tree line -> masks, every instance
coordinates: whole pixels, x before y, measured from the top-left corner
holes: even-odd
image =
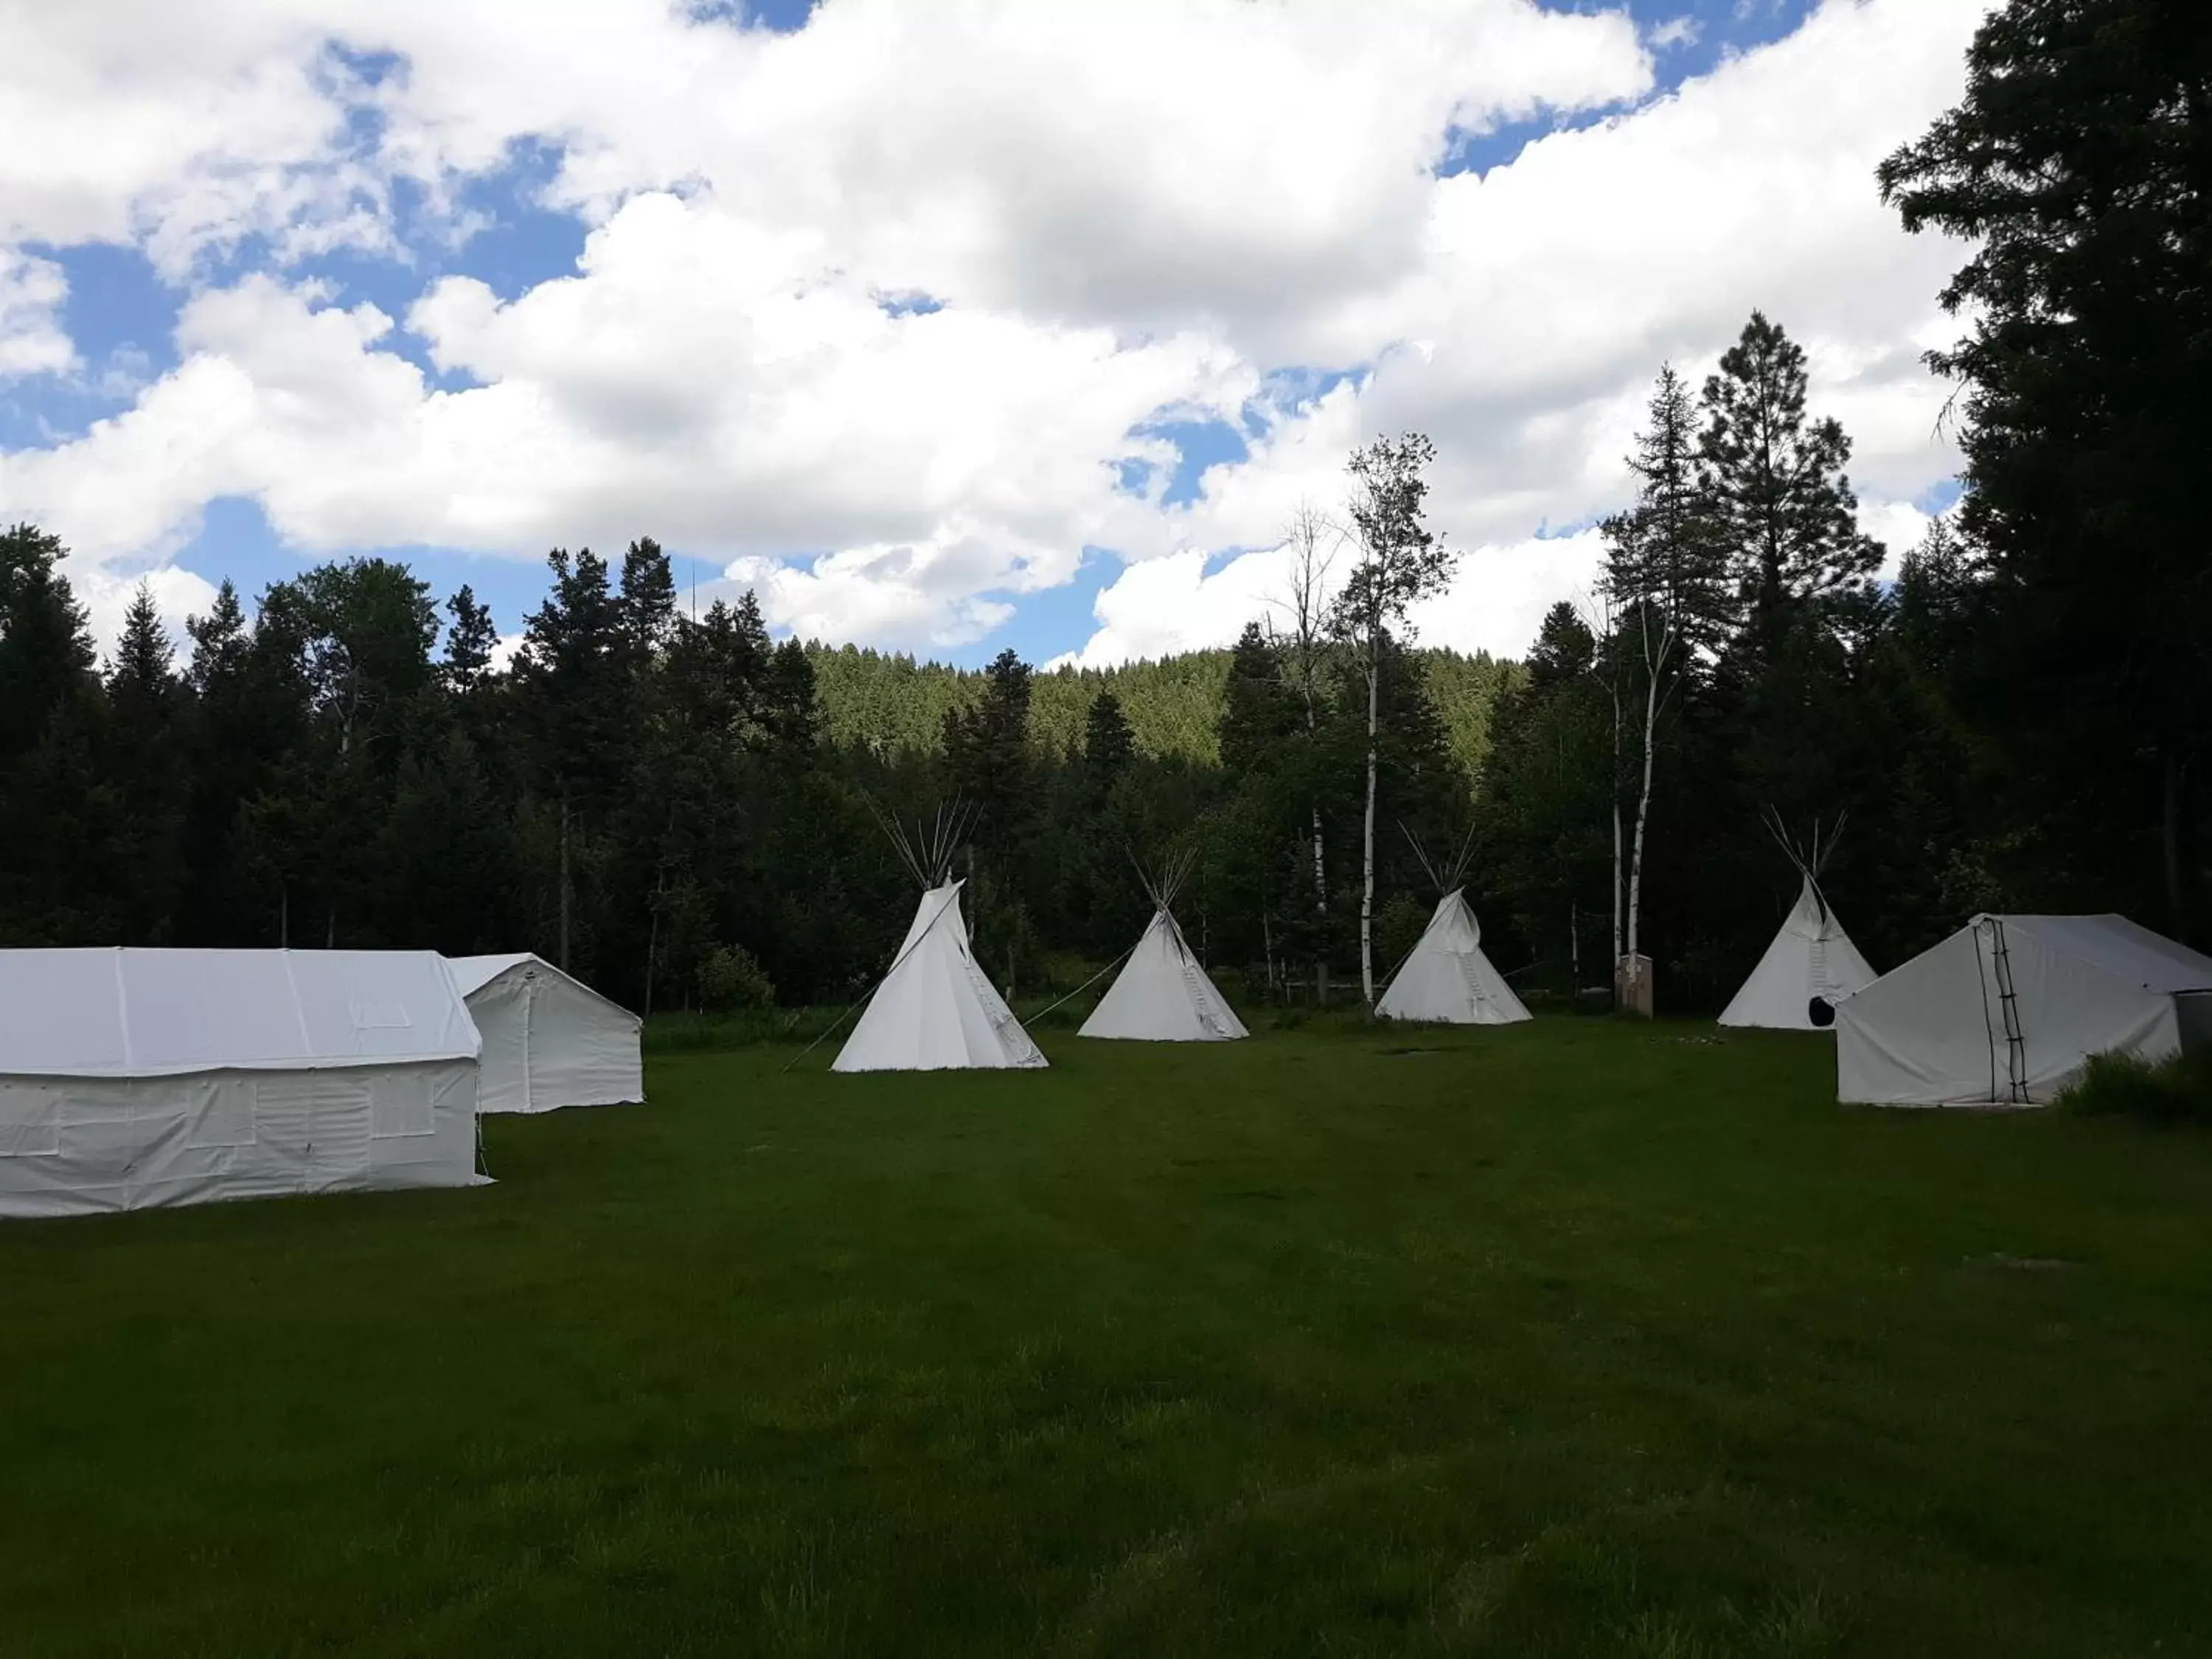
[[[1140,753],[1218,763],[1219,712],[1232,653],[1224,648],[1193,651],[1102,668],[1045,667],[1033,674],[1030,726],[1033,742],[1046,753],[1072,753],[1082,745],[1090,706],[1102,690],[1114,693]],[[805,647],[814,666],[824,738],[842,745],[935,753],[943,750],[945,714],[974,708],[988,681],[986,671],[957,668],[897,652],[810,642]],[[1518,667],[1480,651],[1470,653],[1425,644],[1413,653],[1455,758],[1473,777],[1487,752],[1490,711]]]
[[[228,582],[179,653],[143,588],[105,665],[99,663],[58,537],[19,524],[0,541],[0,943],[536,950],[641,1006],[704,1006],[752,998],[832,1002],[865,988],[902,932],[914,899],[877,817],[913,817],[955,795],[975,808],[969,907],[989,963],[1019,991],[1071,957],[1116,954],[1143,919],[1142,888],[1132,866],[1235,811],[1218,711],[1234,664],[1226,652],[1097,673],[1036,673],[1011,652],[976,675],[884,655],[772,641],[753,596],[681,615],[667,555],[643,538],[611,562],[586,550],[550,555],[551,587],[503,672],[491,617],[465,586],[442,605],[404,563],[375,557],[329,563],[270,586],[250,610]],[[1423,761],[1439,814],[1465,811],[1469,775],[1425,687],[1436,660],[1485,703],[1462,720],[1480,732],[1500,665],[1434,653],[1404,659],[1404,694],[1421,708]],[[1115,687],[1152,715],[1142,736]]]
[[[843,1001],[866,989],[902,933],[914,897],[877,820],[956,794],[978,809],[963,869],[979,953],[1014,996],[1074,981],[1133,939],[1146,905],[1131,863],[1194,844],[1184,928],[1247,999],[1355,1000],[1377,989],[1434,903],[1414,843],[1473,847],[1469,889],[1492,956],[1528,994],[1607,987],[1621,959],[1650,958],[1662,1007],[1717,1007],[1750,968],[1794,896],[1796,876],[1761,823],[1844,825],[1825,886],[1862,950],[1889,966],[1984,908],[2123,911],[2191,940],[2202,939],[2207,744],[2206,560],[2193,483],[2212,433],[2212,105],[2201,94],[2212,38],[2198,13],[2156,0],[2013,0],[1977,33],[1964,102],[1882,166],[1878,185],[1911,227],[1950,230],[1976,250],[1943,295],[1966,330],[1930,366],[1957,381],[1964,495],[1887,582],[1849,480],[1850,435],[1809,404],[1804,350],[1759,313],[1698,386],[1660,364],[1632,457],[1636,500],[1602,524],[1603,571],[1586,601],[1554,607],[1518,665],[1425,650],[1407,617],[1451,574],[1452,550],[1426,512],[1427,438],[1380,438],[1351,458],[1340,510],[1306,510],[1286,530],[1287,586],[1231,649],[1107,672],[1036,672],[1009,651],[979,675],[771,638],[752,597],[683,615],[665,554],[642,538],[615,559],[555,550],[551,587],[504,671],[489,616],[465,586],[441,605],[403,563],[356,558],[270,585],[252,612],[227,583],[179,656],[142,592],[108,663],[98,665],[57,537],[28,525],[0,534],[0,942],[534,948],[640,1007]]]

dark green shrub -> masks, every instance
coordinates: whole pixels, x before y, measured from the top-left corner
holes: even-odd
[[[2190,1123],[2212,1126],[2212,1053],[2199,1052],[2153,1063],[2124,1054],[2106,1054],[2091,1056],[2078,1079],[2058,1097],[2057,1104],[2083,1115],[2129,1117],[2160,1125]]]
[[[715,948],[700,967],[698,978],[701,1005],[712,1012],[771,1008],[775,1003],[775,988],[756,959],[743,946],[729,945]]]
[[[1419,942],[1431,917],[1433,906],[1425,906],[1405,894],[1392,896],[1375,914],[1372,932],[1372,948],[1378,991]]]

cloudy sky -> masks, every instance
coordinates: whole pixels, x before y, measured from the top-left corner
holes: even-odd
[[[1844,421],[1867,527],[1899,551],[1955,494],[1938,385],[1918,356],[1955,331],[1933,299],[1960,250],[1903,233],[1876,198],[1875,164],[1957,98],[1980,0],[0,0],[0,515],[58,531],[104,640],[142,576],[173,620],[202,608],[225,574],[250,595],[310,560],[396,551],[445,592],[471,582],[511,634],[543,590],[545,550],[658,538],[702,596],[754,586],[776,629],[979,662],[1010,644],[1034,660],[1110,661],[1224,641],[1281,592],[1283,527],[1299,504],[1340,505],[1347,452],[1373,434],[1418,428],[1437,440],[1432,518],[1465,555],[1455,586],[1422,616],[1425,640],[1517,652],[1547,604],[1587,586],[1595,519],[1627,495],[1622,457],[1662,359],[1700,378],[1758,306],[1808,349],[1815,409]]]

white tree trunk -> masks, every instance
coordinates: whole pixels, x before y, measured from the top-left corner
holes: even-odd
[[[1326,1006],[1328,995],[1328,974],[1327,914],[1328,908],[1322,823],[1317,804],[1310,805],[1315,905],[1316,922],[1316,1006]]]
[[[1293,623],[1291,647],[1304,711],[1310,746],[1316,741],[1318,682],[1323,654],[1327,606],[1323,591],[1334,554],[1323,555],[1320,544],[1329,530],[1325,520],[1309,504],[1302,502],[1293,515],[1286,540],[1293,554],[1288,604]],[[1329,992],[1327,915],[1328,902],[1322,821],[1317,802],[1310,804],[1317,947],[1314,965],[1316,1006],[1327,1006]]]
[[[559,904],[558,965],[565,974],[568,970],[571,902],[569,845],[570,814],[565,790],[562,799],[559,855]]]
[[[1623,824],[1620,801],[1622,736],[1622,726],[1618,686],[1613,686],[1613,760],[1609,799],[1611,811],[1613,852],[1610,888],[1612,899],[1612,963],[1617,967],[1622,958],[1625,946],[1623,902],[1625,886]]]
[[[1362,987],[1364,998],[1371,1009],[1376,1000],[1372,970],[1371,929],[1375,883],[1375,821],[1378,770],[1379,660],[1370,656],[1368,677],[1368,736],[1363,853],[1363,879],[1360,937]]]
[[[1644,722],[1641,777],[1630,866],[1626,949],[1631,957],[1638,953],[1640,936],[1640,887],[1654,769],[1654,739],[1658,708],[1659,671],[1655,667],[1647,673],[1647,691]]]
[[[1612,957],[1616,964],[1621,959],[1626,947],[1624,925],[1625,861],[1624,830],[1620,804],[1616,799],[1612,806],[1613,864],[1612,870]]]

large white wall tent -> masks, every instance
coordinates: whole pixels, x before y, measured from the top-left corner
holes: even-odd
[[[903,943],[831,1068],[840,1072],[1045,1066],[1048,1062],[973,957],[959,904],[960,882],[951,882],[925,892]]]
[[[0,950],[0,1216],[49,1217],[290,1194],[474,1184],[478,1034],[443,959],[433,952],[97,949]]]
[[[2197,1000],[2212,990],[2212,960],[2118,915],[1983,915],[1936,945],[1837,1003],[1838,1097],[1845,1102],[1926,1105],[1982,1103],[2047,1103],[2076,1076],[2090,1054],[2113,1051],[2153,1060],[2178,1053]]]
[[[536,1113],[567,1107],[643,1101],[640,1018],[534,955],[526,953],[452,958],[448,966],[483,1038],[477,1109],[483,1113]]]

